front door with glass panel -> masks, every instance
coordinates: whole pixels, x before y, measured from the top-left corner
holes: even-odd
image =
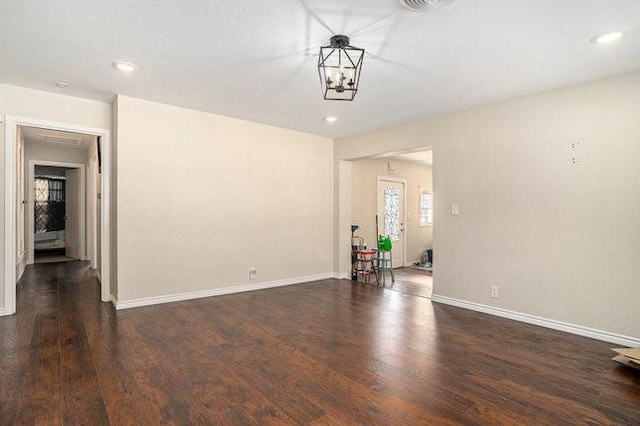
[[[405,225],[404,211],[405,205],[405,183],[396,181],[379,180],[378,183],[377,209],[378,213],[378,233],[390,237],[392,244],[392,248],[393,268],[404,267]]]

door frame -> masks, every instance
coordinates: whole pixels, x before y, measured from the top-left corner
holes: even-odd
[[[4,153],[4,279],[4,315],[10,315],[16,313],[16,301],[17,251],[16,247],[17,227],[16,223],[17,173],[16,155],[17,147],[17,132],[18,126],[24,126],[86,134],[100,137],[101,141],[102,178],[101,187],[101,269],[99,278],[101,283],[101,301],[107,302],[112,300],[110,285],[111,263],[110,241],[111,229],[110,201],[111,197],[111,138],[109,129],[99,128],[7,115],[3,118],[5,126],[4,133],[5,148]]]
[[[407,206],[406,200],[407,196],[407,179],[385,175],[377,175],[376,196],[376,206],[375,210],[378,215],[378,206],[381,187],[383,182],[388,182],[401,183],[403,186],[403,191],[402,204],[403,216],[402,218],[404,231],[403,234],[403,246],[402,267],[409,266],[406,265],[407,253],[407,210],[406,206]],[[375,236],[378,238],[378,235]]]
[[[87,227],[86,216],[86,185],[85,164],[37,160],[29,160],[28,181],[30,185],[28,195],[27,211],[29,211],[26,231],[28,236],[26,242],[27,260],[27,264],[34,264],[34,246],[35,220],[34,216],[35,200],[34,188],[35,170],[35,166],[48,166],[80,169],[80,184],[78,198],[79,209],[78,216],[81,224],[79,237],[80,241],[80,260],[87,260],[86,245],[86,231]]]

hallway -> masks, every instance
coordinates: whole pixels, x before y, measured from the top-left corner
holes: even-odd
[[[100,284],[90,269],[88,262],[72,261],[59,263],[45,263],[28,266],[19,285],[17,293],[17,315],[0,318],[2,365],[0,385],[0,418],[3,424],[12,423],[7,420],[12,418],[17,422],[41,421],[45,424],[59,424],[64,417],[65,422],[79,424],[96,424],[95,419],[106,419],[106,412],[91,351],[91,343],[96,343],[98,328],[103,333],[109,331],[109,325],[101,321],[113,317],[111,304],[100,304]]]

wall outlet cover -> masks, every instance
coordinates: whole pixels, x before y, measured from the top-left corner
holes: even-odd
[[[257,268],[252,268],[254,267],[250,268],[249,269],[249,280],[255,280],[256,278],[257,272]]]

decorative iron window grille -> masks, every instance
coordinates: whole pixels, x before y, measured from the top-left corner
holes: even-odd
[[[400,238],[401,227],[400,210],[400,190],[395,188],[384,188],[384,229],[385,235],[389,236],[392,241],[398,241]]]
[[[42,233],[52,231],[59,231],[65,229],[65,184],[66,182],[64,178],[48,177],[35,177],[34,229],[36,233]]]

